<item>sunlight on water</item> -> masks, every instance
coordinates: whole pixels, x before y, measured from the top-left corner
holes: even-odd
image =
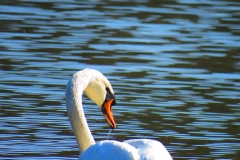
[[[131,138],[149,138],[161,141],[166,147],[174,159],[237,159],[239,154],[240,142],[239,132],[240,94],[239,72],[240,66],[239,46],[240,42],[239,21],[239,10],[240,6],[238,1],[188,1],[184,0],[156,2],[143,0],[138,2],[118,1],[67,1],[26,0],[17,2],[7,1],[0,1],[0,19],[1,23],[0,32],[0,66],[1,70],[0,75],[1,116],[0,123],[1,130],[0,157],[4,159],[78,159],[78,147],[67,116],[64,97],[66,83],[72,74],[84,68],[94,68],[99,70],[109,79],[113,86],[117,102],[113,109],[115,118],[118,128],[114,130],[110,134],[108,125],[97,106],[84,96],[84,108],[91,131],[96,141],[110,139],[122,141]]]

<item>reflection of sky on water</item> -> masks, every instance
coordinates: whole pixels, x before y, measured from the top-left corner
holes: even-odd
[[[161,141],[168,149],[174,158],[199,159],[235,159],[239,152],[239,124],[237,120],[240,111],[239,104],[239,31],[238,26],[239,16],[239,3],[232,1],[188,1],[156,2],[148,1],[134,2],[114,1],[78,2],[73,0],[50,2],[42,0],[36,1],[29,0],[16,3],[0,1],[0,20],[2,21],[0,29],[0,70],[0,95],[1,99],[0,116],[5,117],[0,120],[1,133],[0,154],[7,159],[24,159],[29,156],[35,159],[51,159],[76,158],[78,154],[77,144],[70,127],[66,112],[64,98],[65,86],[69,77],[76,71],[87,67],[98,69],[106,75],[113,85],[116,94],[117,104],[114,108],[114,112],[118,126],[116,130],[111,133],[110,139],[124,140],[130,138],[153,138]],[[98,108],[93,106],[91,101],[84,97],[85,110],[91,130],[96,140],[106,139],[108,132],[108,127]]]

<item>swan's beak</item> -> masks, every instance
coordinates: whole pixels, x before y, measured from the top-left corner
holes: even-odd
[[[102,111],[106,120],[112,129],[115,129],[116,128],[116,124],[113,116],[112,109],[112,103],[114,100],[112,97],[110,100],[104,103],[102,107]]]

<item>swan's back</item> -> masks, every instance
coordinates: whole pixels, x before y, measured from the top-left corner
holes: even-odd
[[[126,143],[116,141],[112,140],[104,140],[106,141],[101,141],[91,146],[80,155],[79,160],[140,160],[140,158],[136,149],[132,146]]]
[[[146,139],[132,139],[134,140],[129,140],[122,142],[115,141],[113,140],[109,140],[101,141],[91,146],[80,155],[79,160],[172,160],[172,158],[164,146],[159,142],[154,140]]]

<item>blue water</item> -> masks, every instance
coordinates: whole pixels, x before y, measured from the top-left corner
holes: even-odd
[[[118,128],[111,133],[109,138],[121,141],[132,138],[149,138],[161,141],[166,147],[174,159],[239,159],[240,152],[240,124],[239,120],[240,110],[240,52],[239,48],[240,40],[240,28],[238,24],[240,20],[240,3],[234,0],[230,1],[223,0],[219,1],[188,1],[184,0],[172,1],[100,1],[81,1],[73,0],[65,1],[26,0],[22,1],[0,1],[0,129],[0,159],[77,159],[79,154],[77,144],[67,117],[64,97],[65,87],[70,76],[79,70],[86,68],[98,69],[109,79],[113,86],[117,102],[113,109]],[[84,96],[84,109],[93,135],[96,141],[107,139],[109,127],[97,106]]]

